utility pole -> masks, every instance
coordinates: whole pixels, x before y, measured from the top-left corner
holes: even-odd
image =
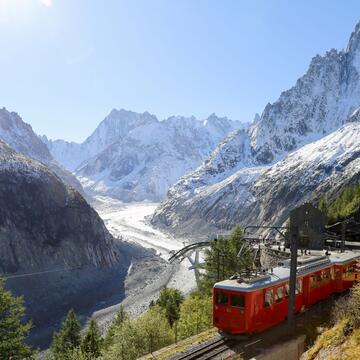
[[[217,280],[219,283],[220,279],[220,251],[219,249],[215,249],[217,250]]]
[[[341,227],[341,252],[344,252],[345,248],[346,232],[346,220],[344,220],[343,222],[342,220]]]
[[[295,297],[296,282],[297,268],[297,253],[298,249],[299,237],[298,227],[292,226],[290,228],[290,250],[291,254],[290,271],[289,291],[288,306],[288,324],[291,331],[294,329],[294,319]]]

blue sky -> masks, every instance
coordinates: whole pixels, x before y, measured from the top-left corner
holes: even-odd
[[[174,114],[204,118],[212,113],[244,121],[252,120],[255,112],[261,113],[267,102],[275,101],[281,92],[292,86],[305,71],[312,57],[332,48],[343,49],[346,45],[351,32],[360,17],[360,1],[337,1],[229,0],[54,0],[0,0],[0,105],[17,112],[40,134],[76,141],[83,141],[112,108],[124,108],[139,112],[148,111],[162,119]]]

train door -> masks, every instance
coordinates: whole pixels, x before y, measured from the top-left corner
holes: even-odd
[[[287,302],[285,298],[285,294],[284,285],[282,285],[275,288],[274,291],[275,300],[274,305],[274,316],[273,321],[274,323],[278,323],[282,321],[286,318],[287,310]]]
[[[215,289],[214,314],[214,325],[219,328],[225,331],[229,331],[231,328],[231,309],[229,305],[229,293],[221,289]]]
[[[310,297],[309,299],[310,293],[310,283],[309,276],[306,276],[302,278],[303,280],[303,305],[306,307],[308,307],[310,303]]]
[[[270,327],[274,322],[274,290],[275,289],[272,288],[268,289],[264,289],[264,295],[263,299],[264,303],[263,314],[263,324],[262,328],[264,329]]]
[[[263,291],[261,290],[255,293],[254,294],[254,304],[253,313],[251,317],[249,332],[253,332],[258,329],[261,329],[263,324],[263,312],[264,298]]]
[[[245,309],[247,305],[247,301],[246,296],[249,300],[250,297],[243,293],[232,293],[228,295],[230,295],[231,317],[230,316],[231,331],[235,333],[242,333],[247,330],[246,317]]]
[[[295,311],[298,312],[302,310],[304,302],[303,297],[303,280],[302,278],[298,278],[296,281],[295,294]]]

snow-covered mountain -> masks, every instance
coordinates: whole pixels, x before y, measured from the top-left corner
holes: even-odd
[[[148,200],[157,201],[165,196],[168,188],[182,176],[195,168],[204,161],[222,139],[232,131],[242,126],[241,123],[218,117],[214,113],[201,122],[194,117],[187,118],[178,116],[174,116],[162,121],[147,112],[140,114],[124,110],[113,110],[101,123],[91,136],[85,140],[82,144],[70,143],[60,140],[52,141],[42,137],[54,158],[76,174],[86,191],[91,194],[106,194],[127,201],[135,201]]]
[[[47,147],[34,132],[29,124],[25,123],[16,112],[10,112],[5,108],[0,109],[0,140],[2,140],[15,150],[31,158],[39,161],[44,164],[64,181],[76,189],[81,192],[83,191],[80,183],[72,174],[61,166],[54,160]]]
[[[130,111],[113,109],[107,117],[103,120],[92,134],[82,143],[69,142],[62,140],[49,140],[45,135],[41,138],[48,148],[55,159],[72,172],[83,162],[98,154],[114,143],[121,140],[132,130],[137,127],[158,122],[157,118],[147,112],[141,114]]]
[[[272,166],[250,167],[243,167],[230,176],[206,186],[200,186],[193,191],[185,191],[179,192],[174,186],[170,191],[169,196],[156,211],[152,220],[153,224],[165,227],[170,231],[179,234],[192,236],[222,230],[228,230],[238,224],[283,224],[289,215],[290,210],[307,201],[313,201],[318,199],[321,193],[333,194],[346,184],[360,180],[360,121],[345,124],[334,132],[319,140],[304,146],[290,154]]]
[[[335,131],[348,121],[354,121],[355,111],[360,106],[360,22],[351,35],[347,48],[343,51],[331,50],[324,55],[313,58],[306,74],[300,78],[290,90],[283,92],[275,103],[266,106],[260,118],[258,116],[249,128],[232,134],[223,141],[203,164],[194,171],[180,179],[168,192],[168,196],[159,207],[152,220],[154,224],[182,232],[196,224],[197,229],[213,227],[218,228],[228,227],[228,224],[275,220],[264,216],[265,209],[253,206],[247,209],[247,205],[262,200],[258,197],[261,193],[254,192],[256,184],[265,184],[262,178],[271,183],[267,174],[275,175],[274,170],[285,171],[274,165],[303,146],[323,138]],[[299,165],[287,166],[285,173],[278,174],[285,188],[293,186],[285,180],[292,177],[290,173]],[[279,206],[275,206],[273,202],[268,202],[264,207],[273,211],[280,220],[279,210],[283,202],[279,201]],[[274,187],[272,195],[278,199],[278,195],[285,197],[287,193],[276,192]],[[236,211],[241,205],[247,212]],[[252,214],[251,222],[247,214]],[[303,176],[298,171],[297,176]],[[355,131],[354,136],[359,135]]]

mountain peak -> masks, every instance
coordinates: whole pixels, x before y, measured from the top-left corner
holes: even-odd
[[[0,111],[0,138],[14,149],[26,155],[43,162],[51,161],[52,158],[46,146],[33,131],[31,126],[23,121],[21,117],[15,112],[10,112],[4,106]]]
[[[351,53],[352,53],[358,50],[359,49],[360,41],[360,20],[356,25],[350,37],[346,52]]]
[[[259,114],[260,113],[255,113],[253,121],[253,124],[255,124],[259,122],[261,118]]]
[[[208,119],[214,118],[218,118],[218,117],[214,111],[213,113],[211,113],[208,117]]]

